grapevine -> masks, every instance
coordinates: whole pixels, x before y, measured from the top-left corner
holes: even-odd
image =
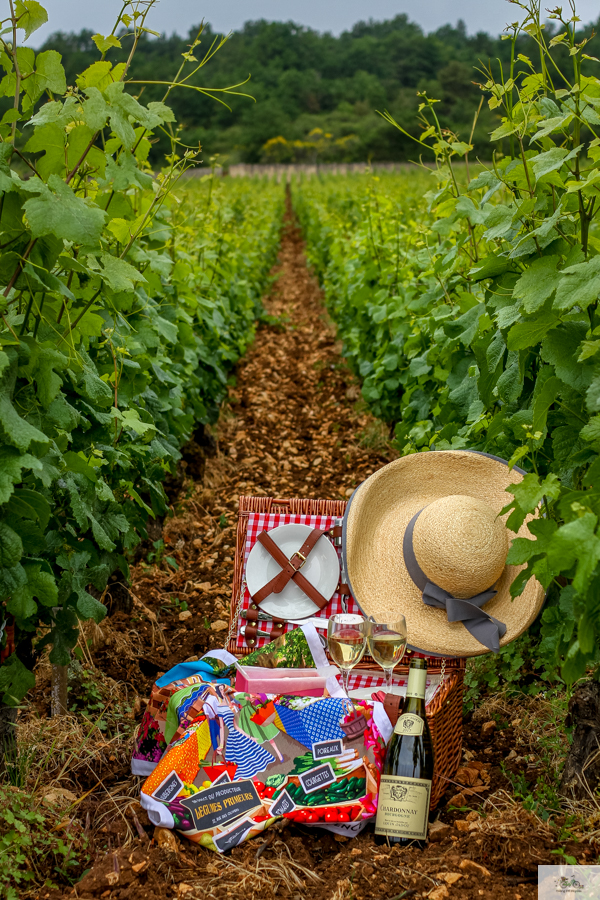
[[[214,173],[181,191],[182,179],[199,154],[180,145],[173,114],[166,102],[154,101],[145,106],[127,88],[127,73],[153,3],[126,2],[111,35],[95,37],[100,57],[68,87],[59,53],[52,50],[38,53],[17,43],[19,29],[27,37],[48,19],[40,3],[17,0],[0,36],[1,96],[13,99],[0,124],[0,458],[0,598],[5,621],[15,626],[17,648],[0,667],[0,699],[15,706],[33,684],[32,666],[46,646],[53,664],[66,665],[77,639],[79,620],[101,620],[106,610],[100,598],[113,571],[128,575],[128,553],[146,534],[146,521],[168,511],[162,481],[180,457],[179,450],[198,424],[214,422],[226,391],[228,372],[250,342],[278,238],[281,199],[275,186],[256,194],[247,185],[219,186]],[[147,160],[156,135],[167,135],[171,153],[157,174]],[[111,47],[129,46],[128,62],[113,66],[106,56]],[[186,56],[164,99],[185,76]],[[187,53],[189,57],[202,40],[200,34]]]
[[[494,454],[529,472],[507,497],[508,526],[515,531],[541,503],[544,514],[529,525],[531,539],[514,539],[507,562],[525,567],[512,586],[515,604],[528,578],[535,575],[550,595],[542,616],[540,649],[548,677],[558,671],[569,684],[600,663],[600,492],[600,397],[599,350],[600,238],[597,225],[600,154],[600,78],[582,73],[588,39],[576,40],[576,14],[551,13],[559,28],[550,40],[545,36],[537,2],[523,2],[524,21],[508,30],[513,49],[509,71],[482,70],[482,88],[491,108],[500,111],[502,119],[490,137],[489,165],[468,160],[472,146],[441,126],[432,99],[423,94],[420,108],[423,126],[417,151],[434,161],[417,179],[368,175],[346,182],[305,183],[297,188],[295,203],[308,240],[310,258],[324,284],[330,311],[344,340],[344,354],[362,380],[363,396],[375,414],[389,422],[401,454],[466,447]],[[536,61],[518,53],[523,33],[534,39],[540,53]],[[556,60],[557,48],[569,48],[571,70],[561,69]]]

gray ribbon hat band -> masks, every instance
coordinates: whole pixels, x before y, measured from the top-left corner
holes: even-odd
[[[498,654],[500,638],[506,633],[506,625],[479,608],[498,592],[491,588],[468,599],[457,598],[429,580],[418,564],[413,546],[413,534],[415,523],[423,510],[419,510],[411,520],[406,529],[403,542],[403,552],[406,568],[415,585],[422,591],[423,602],[430,607],[446,609],[448,622],[460,621],[473,637],[489,650]]]

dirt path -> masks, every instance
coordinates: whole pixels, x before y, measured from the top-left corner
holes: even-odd
[[[384,427],[365,412],[358,385],[340,357],[340,348],[325,315],[318,286],[307,269],[299,230],[287,216],[272,294],[267,300],[268,321],[260,326],[253,345],[239,368],[218,428],[218,444],[201,436],[186,450],[183,471],[186,478],[174,507],[175,516],[164,522],[162,564],[149,566],[148,559],[156,563],[156,554],[139,563],[134,572],[134,594],[143,604],[158,613],[166,642],[160,641],[156,625],[143,616],[133,629],[128,613],[117,613],[111,617],[112,628],[127,633],[130,653],[114,655],[114,643],[108,642],[102,661],[104,670],[117,680],[130,682],[146,695],[156,675],[181,660],[221,645],[225,637],[233,575],[233,554],[238,501],[240,494],[285,497],[346,498],[357,484],[391,458]],[[177,562],[178,572],[171,567],[166,557]],[[180,612],[183,601],[189,608]]]
[[[307,270],[300,233],[288,213],[274,286],[267,307],[271,318],[259,328],[254,345],[240,366],[219,426],[218,444],[201,434],[187,453],[174,511],[151,553],[134,568],[134,615],[119,610],[89,636],[95,665],[146,698],[154,678],[172,665],[223,644],[226,634],[232,574],[238,494],[346,498],[354,486],[391,458],[382,427],[364,412],[357,385],[341,359],[333,330],[326,321],[317,284]],[[353,841],[282,822],[270,833],[274,838],[257,861],[258,841],[243,844],[225,859],[171,834],[156,835],[136,800],[140,785],[127,775],[127,742],[115,762],[97,772],[117,798],[115,814],[103,817],[101,831],[92,830],[97,862],[69,897],[144,900],[157,897],[270,900],[274,896],[296,900],[385,900],[396,896],[496,900],[534,900],[537,864],[557,862],[551,852],[559,835],[502,792],[509,785],[499,766],[516,742],[512,727],[492,728],[484,739],[480,723],[468,725],[465,784],[478,781],[477,795],[455,797],[453,810],[443,806],[437,838],[424,852],[380,849],[367,832]],[[92,797],[80,806],[80,816],[98,817],[98,803]],[[484,818],[476,810],[491,790],[495,797]],[[580,856],[584,846],[563,844],[567,852]],[[132,825],[134,812],[142,826],[143,838]],[[144,700],[136,704],[133,714],[139,717]],[[111,591],[118,607],[119,588]],[[459,783],[447,796],[461,791]]]

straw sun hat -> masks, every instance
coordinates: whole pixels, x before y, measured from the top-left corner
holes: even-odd
[[[380,622],[392,622],[399,612],[406,617],[409,646],[430,653],[462,657],[494,652],[517,637],[535,620],[544,600],[544,590],[537,580],[531,577],[521,595],[513,600],[510,595],[510,585],[522,567],[506,566],[506,557],[513,535],[498,512],[512,500],[505,488],[522,480],[524,473],[498,458],[481,453],[461,450],[423,452],[401,458],[380,469],[357,488],[347,508],[344,526],[344,550],[349,588],[364,614]],[[527,528],[528,515],[517,536],[532,538]]]

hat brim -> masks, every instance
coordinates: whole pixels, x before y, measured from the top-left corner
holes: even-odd
[[[380,622],[392,622],[399,612],[406,618],[409,645],[428,653],[464,657],[481,655],[489,652],[460,622],[448,623],[445,610],[425,606],[421,592],[408,574],[403,557],[403,538],[408,523],[419,510],[443,496],[463,494],[483,500],[498,513],[510,502],[512,496],[505,491],[508,486],[523,479],[522,470],[510,469],[504,460],[480,452],[460,451],[432,451],[410,455],[394,461],[370,476],[353,494],[346,516],[344,532],[346,569],[349,587],[363,614]],[[502,648],[520,635],[534,622],[543,604],[545,595],[543,587],[534,577],[529,579],[521,595],[513,600],[510,595],[510,586],[524,566],[506,566],[496,586],[497,594],[484,605],[485,611],[506,625],[506,632],[499,642]],[[517,537],[532,538],[526,524],[534,517],[528,515],[516,536],[509,530],[509,541]]]

